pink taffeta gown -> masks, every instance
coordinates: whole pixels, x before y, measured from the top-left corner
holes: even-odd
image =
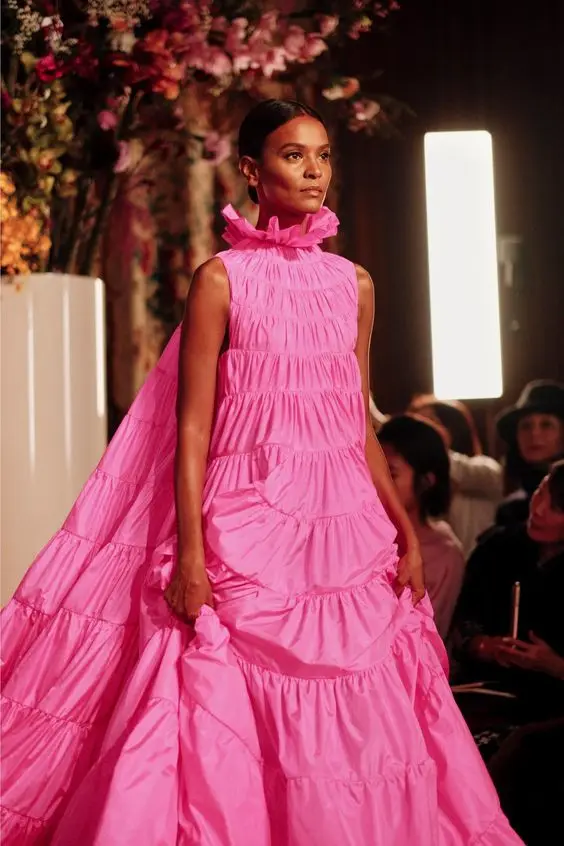
[[[194,633],[170,614],[163,595],[175,562],[173,471],[179,335],[175,335],[59,532],[41,552],[2,615],[3,685],[2,708],[2,846],[461,846],[510,846],[521,842],[508,825],[476,747],[454,703],[445,674],[446,656],[426,600],[414,610],[408,590],[398,601],[392,587],[397,561],[395,532],[377,496],[364,458],[365,416],[355,349],[357,326],[357,282],[354,265],[318,246],[338,228],[335,216],[324,208],[304,226],[280,230],[274,218],[267,231],[257,231],[228,207],[226,239],[232,248],[220,254],[229,276],[231,293],[229,348],[219,361],[216,408],[204,495],[204,521],[207,563],[217,606],[203,610]]]

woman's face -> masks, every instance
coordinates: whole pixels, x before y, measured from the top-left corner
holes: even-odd
[[[332,174],[329,139],[324,126],[317,120],[309,116],[300,116],[289,121],[270,134],[265,141],[260,162],[245,158],[240,164],[250,186],[257,188],[260,203],[267,206],[270,213],[286,216],[300,216],[317,212],[323,205]]]
[[[414,470],[396,450],[389,444],[383,443],[382,448],[388,463],[391,476],[395,484],[402,505],[408,513],[412,514],[418,511],[418,503],[414,488]]]
[[[564,512],[557,509],[553,506],[548,485],[548,478],[545,478],[534,494],[531,501],[528,523],[528,534],[534,541],[544,544],[555,544],[564,542]]]
[[[558,416],[550,414],[533,413],[522,417],[518,422],[517,429],[517,443],[520,455],[527,462],[533,464],[539,464],[550,461],[564,452],[564,423]]]

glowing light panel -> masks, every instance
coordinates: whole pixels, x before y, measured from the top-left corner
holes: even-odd
[[[429,272],[434,393],[444,399],[496,398],[503,394],[502,371],[492,140],[490,133],[483,131],[427,132],[424,143]]]

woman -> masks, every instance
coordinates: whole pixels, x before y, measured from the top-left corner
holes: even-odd
[[[409,516],[419,542],[423,562],[425,582],[434,613],[435,624],[442,638],[446,639],[463,580],[465,562],[460,543],[448,523],[440,519],[448,510],[450,501],[449,457],[442,436],[433,425],[421,419],[406,415],[393,418],[382,426],[378,438],[385,455],[402,504]]]
[[[564,385],[550,380],[538,380],[527,384],[514,406],[502,412],[496,421],[498,433],[507,446],[506,470],[507,480],[513,491],[499,507],[496,522],[500,525],[523,524],[527,519],[532,495],[547,472],[551,463],[564,455]]]
[[[494,680],[517,697],[517,708],[513,709],[512,721],[527,722],[561,716],[564,712],[564,628],[561,606],[564,589],[564,460],[555,464],[533,496],[527,525],[498,528],[480,543],[468,564],[467,577],[457,610],[457,630],[458,652],[467,675]],[[512,591],[516,581],[520,586],[518,637],[512,639]]]
[[[329,140],[321,117],[300,103],[268,100],[246,117],[239,136],[240,167],[260,208],[257,229],[228,209],[226,239],[232,246],[195,272],[180,338],[175,337],[64,528],[27,577],[7,615],[9,656],[24,654],[7,683],[8,721],[3,763],[8,842],[31,843],[50,835],[52,844],[258,846],[383,846],[521,843],[508,827],[484,767],[451,697],[444,671],[444,652],[425,599],[419,545],[368,423],[368,354],[373,312],[372,284],[367,273],[342,258],[322,252],[318,244],[337,229],[336,217],[322,206],[332,173]],[[178,427],[171,418],[177,401]]]
[[[451,478],[453,493],[448,519],[462,546],[465,557],[469,556],[476,544],[477,538],[494,524],[497,507],[502,499],[503,485],[503,471],[501,465],[491,457],[483,455],[479,438],[470,411],[463,403],[456,401],[440,401],[430,395],[420,395],[411,402],[411,410],[432,420],[443,428],[447,436],[450,455]]]

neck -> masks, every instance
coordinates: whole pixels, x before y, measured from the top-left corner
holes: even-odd
[[[306,219],[307,215],[301,212],[292,212],[291,210],[279,209],[274,208],[262,203],[259,208],[259,215],[256,227],[259,230],[266,230],[272,217],[277,217],[279,223],[280,229],[286,229],[296,225],[303,225]]]
[[[428,524],[427,520],[422,518],[419,512],[418,508],[412,509],[414,510],[408,509],[408,516],[415,532],[417,534],[425,528]]]

